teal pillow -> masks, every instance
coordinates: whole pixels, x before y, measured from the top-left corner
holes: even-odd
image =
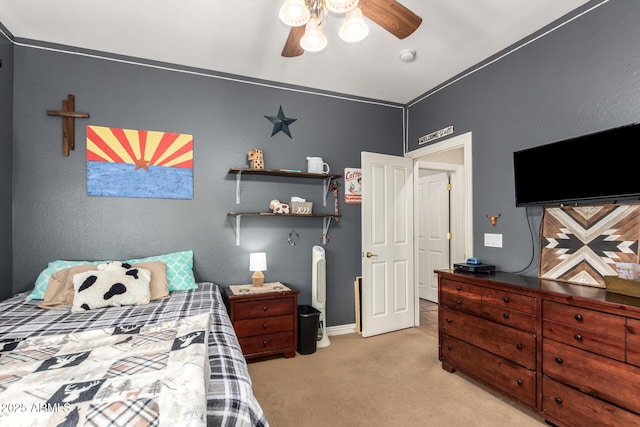
[[[169,287],[169,291],[187,290],[196,288],[197,287],[193,273],[193,252],[189,250],[144,258],[121,261],[126,263],[135,264],[143,262],[162,261],[166,263],[167,282]],[[51,275],[55,272],[79,265],[95,265],[107,263],[110,260],[100,261],[78,261],[56,260],[49,263],[46,269],[41,272],[35,282],[34,290],[27,296],[27,300],[42,300],[44,296]]]
[[[27,296],[27,300],[42,300],[44,296],[51,275],[58,271],[79,265],[97,265],[106,262],[104,261],[97,262],[91,261],[78,261],[56,260],[49,263],[46,269],[43,270],[36,279],[34,288],[30,295]]]
[[[166,268],[167,282],[169,287],[169,291],[178,291],[198,288],[193,273],[193,253],[190,249],[189,251],[176,252],[172,253],[144,258],[128,260],[123,262],[134,264],[145,262],[161,261],[166,263]]]

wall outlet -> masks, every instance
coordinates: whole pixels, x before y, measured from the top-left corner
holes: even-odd
[[[485,233],[484,236],[484,246],[487,247],[491,247],[502,248],[502,234]]]

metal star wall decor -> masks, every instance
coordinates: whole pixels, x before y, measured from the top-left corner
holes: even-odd
[[[263,116],[266,118],[274,125],[271,135],[272,137],[279,132],[282,131],[291,138],[292,138],[289,128],[289,125],[296,121],[298,119],[286,118],[283,111],[282,106],[279,106],[278,116]]]

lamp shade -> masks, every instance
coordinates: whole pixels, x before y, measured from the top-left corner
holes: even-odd
[[[306,24],[309,20],[310,16],[310,12],[306,5],[304,0],[286,0],[280,9],[279,14],[281,21],[287,25],[295,27]]]
[[[266,252],[257,252],[255,253],[250,253],[250,271],[266,271],[267,269],[266,256]]]
[[[331,12],[338,13],[344,13],[355,8],[358,4],[360,0],[327,0],[327,7]]]
[[[344,22],[339,31],[339,35],[342,40],[349,42],[357,42],[362,40],[369,34],[369,29],[364,19],[360,8],[356,8],[346,12]]]
[[[317,52],[322,50],[326,47],[328,42],[322,31],[321,23],[316,17],[312,17],[306,25],[305,32],[300,41],[300,46],[306,51],[313,52]]]

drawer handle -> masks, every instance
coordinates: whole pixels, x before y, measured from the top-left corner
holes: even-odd
[[[461,300],[457,300],[456,302],[459,306],[460,304],[461,306],[462,302]]]
[[[510,315],[509,317],[509,313],[503,313],[503,318],[505,319],[509,319]]]
[[[267,340],[263,340],[263,342],[262,342],[264,347],[266,347],[268,344]]]
[[[263,311],[266,312],[268,311],[268,306],[263,306]]]
[[[448,319],[447,317],[446,322],[450,324],[452,321],[449,317]]]
[[[268,328],[268,324],[266,323],[263,324],[263,329],[267,329]]]
[[[557,405],[558,403],[560,406],[563,402],[561,398],[557,397],[554,400]]]
[[[516,348],[519,350],[522,350],[523,349],[523,345],[521,343],[517,343],[519,344],[516,344]]]
[[[456,288],[459,292],[461,290],[461,286],[457,286]]]
[[[452,349],[452,347],[451,346],[447,346],[447,350],[451,351]]]
[[[507,303],[509,302],[509,297],[505,296],[503,299],[504,302]]]
[[[556,357],[555,360],[556,363],[561,364],[563,363],[563,359],[559,357]]]
[[[575,340],[580,341],[582,341],[583,337],[579,334],[577,334],[574,336]]]
[[[583,318],[581,314],[576,314],[574,317],[576,321],[581,321],[579,322],[583,321]]]
[[[518,386],[521,386],[523,383],[524,382],[520,379],[518,379],[515,381]]]

